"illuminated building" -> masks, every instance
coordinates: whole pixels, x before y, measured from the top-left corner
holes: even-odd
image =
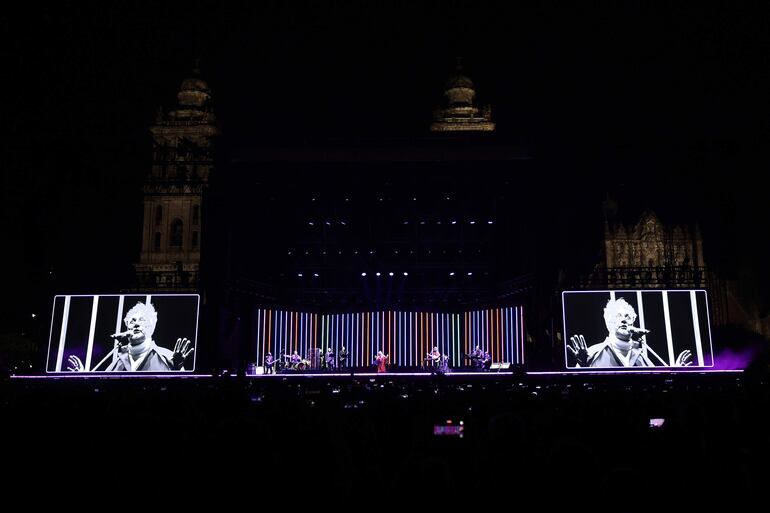
[[[434,121],[429,128],[433,132],[471,132],[475,131],[490,132],[495,130],[495,124],[491,120],[491,106],[486,106],[482,109],[475,107],[473,102],[476,95],[475,86],[471,79],[462,73],[462,68],[458,65],[457,74],[446,83],[444,95],[447,103],[444,107],[437,109],[434,113]]]
[[[214,165],[211,141],[219,134],[210,103],[211,98],[208,84],[201,79],[196,68],[192,77],[184,80],[177,95],[178,107],[167,114],[159,112],[156,122],[150,129],[153,139],[153,162],[143,187],[144,209],[141,253],[139,263],[135,265],[139,287],[146,289],[162,288],[195,289],[198,285],[202,237],[202,197]]]

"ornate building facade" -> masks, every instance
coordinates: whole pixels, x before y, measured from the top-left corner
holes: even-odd
[[[153,163],[143,186],[144,204],[142,246],[139,262],[135,266],[137,278],[137,286],[145,290],[172,288],[194,291],[198,286],[202,232],[202,198],[214,165],[212,142],[219,133],[211,106],[211,98],[208,84],[200,78],[197,68],[192,77],[184,80],[177,95],[178,107],[167,114],[160,111],[155,123],[150,129],[153,139]]]
[[[604,242],[604,258],[603,267],[608,268],[625,268],[644,267],[651,268],[672,267],[705,267],[702,236],[698,225],[693,228],[686,226],[664,226],[653,212],[647,210],[635,225],[629,226],[618,223],[611,226],[609,221],[605,221]]]
[[[729,314],[727,310],[727,285],[707,267],[704,256],[703,239],[699,225],[665,225],[653,211],[644,211],[636,223],[628,225],[616,220],[612,215],[605,217],[601,260],[590,274],[579,280],[578,288],[589,289],[651,289],[704,288],[709,290],[712,317],[717,324],[729,323]]]

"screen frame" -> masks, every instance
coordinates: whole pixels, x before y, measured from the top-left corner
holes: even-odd
[[[107,375],[114,376],[159,374],[166,375],[187,375],[195,373],[197,365],[199,328],[200,320],[201,294],[195,293],[164,293],[131,292],[127,293],[89,294],[58,294],[53,297],[52,302],[48,349],[46,353],[45,368],[46,374],[57,375]],[[121,297],[121,296],[172,297],[196,297],[194,342],[192,356],[192,368],[183,370],[153,371],[121,371],[93,370],[77,372],[65,370],[49,370],[49,363],[52,349],[54,345],[53,335],[54,323],[54,318],[56,311],[56,303],[58,298],[88,298]],[[57,347],[61,342],[57,340]]]
[[[587,372],[618,373],[640,373],[671,372],[676,373],[696,371],[715,368],[715,356],[713,344],[713,336],[711,328],[711,310],[708,290],[703,288],[691,289],[637,288],[639,289],[611,289],[589,290],[563,290],[561,294],[563,343],[564,361],[564,372],[574,372],[583,373]],[[580,294],[599,293],[603,294],[618,293],[638,293],[656,292],[660,293],[667,292],[702,292],[705,296],[705,313],[707,325],[708,341],[708,346],[711,356],[711,364],[701,366],[693,365],[685,367],[667,366],[639,367],[570,367],[567,346],[569,338],[567,332],[565,294]]]

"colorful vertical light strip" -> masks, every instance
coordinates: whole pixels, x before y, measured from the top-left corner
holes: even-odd
[[[257,309],[256,313],[255,332],[256,335],[255,339],[256,343],[256,348],[255,352],[257,365],[261,365],[264,353],[264,345],[263,347],[264,338],[262,337],[261,324],[263,314],[261,309]]]
[[[519,316],[521,327],[521,348],[520,353],[521,359],[520,363],[524,363],[524,353],[525,355],[524,346],[525,335],[524,324],[524,314],[523,307],[518,307],[519,311]]]

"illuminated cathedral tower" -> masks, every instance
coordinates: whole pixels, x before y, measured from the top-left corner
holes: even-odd
[[[487,106],[480,110],[472,104],[476,94],[473,82],[466,76],[462,74],[462,68],[458,63],[457,74],[448,81],[445,87],[444,95],[447,101],[445,106],[434,111],[434,121],[429,128],[433,132],[476,131],[490,132],[495,130],[495,124],[491,120],[491,107]]]
[[[192,78],[184,79],[178,92],[178,107],[167,114],[160,111],[154,125],[150,128],[153,138],[153,162],[144,184],[144,211],[142,247],[139,263],[135,265],[139,288],[169,288],[193,290],[197,288],[202,234],[202,196],[213,168],[212,141],[219,133],[210,104],[211,97],[208,84],[199,77],[199,71],[194,69]]]

